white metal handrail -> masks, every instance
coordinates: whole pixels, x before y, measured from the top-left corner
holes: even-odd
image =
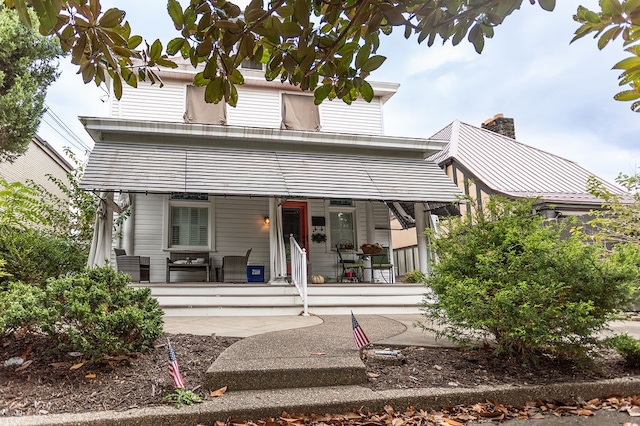
[[[307,289],[307,273],[306,250],[300,247],[292,234],[290,236],[290,243],[291,273],[292,281],[296,287],[303,302],[303,316],[309,316],[308,310]]]

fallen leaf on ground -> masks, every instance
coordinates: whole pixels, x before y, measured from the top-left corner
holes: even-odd
[[[640,417],[640,407],[636,406],[633,406],[627,410],[630,416],[635,417]]]
[[[443,423],[440,424],[444,424],[452,426],[464,426],[464,424],[455,420],[451,419],[443,419]]]
[[[326,353],[322,352],[311,352],[310,355],[326,355]]]
[[[25,361],[20,367],[16,368],[15,372],[16,371],[22,371],[29,367],[33,362],[33,360],[27,360],[29,361]]]
[[[64,366],[68,363],[64,362],[56,362],[49,364],[49,365],[55,368],[59,368]]]
[[[593,411],[585,409],[579,409],[578,408],[577,413],[579,416],[594,416],[595,414]]]
[[[94,379],[96,376],[96,374],[91,373],[89,374],[88,374],[84,377],[90,379]]]
[[[80,363],[78,363],[71,366],[70,369],[71,370],[76,370],[83,366],[84,364],[84,362]]]
[[[229,387],[225,386],[223,387],[211,392],[210,395],[212,397],[219,397],[223,395],[227,390],[227,388]]]
[[[636,423],[625,422],[623,425],[624,426],[638,426],[638,424]]]

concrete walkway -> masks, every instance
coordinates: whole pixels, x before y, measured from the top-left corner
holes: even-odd
[[[491,398],[505,404],[520,405],[535,398],[565,400],[577,398],[589,399],[612,394],[636,395],[640,386],[640,377],[575,384],[561,384],[546,386],[485,386],[469,389],[428,388],[375,391],[355,384],[363,367],[354,344],[350,316],[325,316],[321,317],[273,317],[245,318],[237,317],[165,318],[166,332],[244,337],[221,355],[215,373],[251,371],[244,379],[252,382],[244,388],[228,382],[229,391],[222,396],[194,406],[177,409],[167,406],[132,410],[6,418],[0,418],[0,425],[97,425],[101,426],[130,425],[213,425],[217,420],[236,419],[255,419],[280,415],[282,410],[298,413],[341,413],[361,407],[366,410],[378,411],[388,404],[398,409],[413,406],[423,409],[438,409],[444,405],[471,404]],[[437,340],[410,325],[423,318],[419,315],[360,315],[356,312],[357,320],[372,342],[392,346],[414,346],[449,345],[447,341]],[[640,323],[621,321],[611,324],[616,332],[626,332],[640,339]],[[227,381],[224,377],[217,382],[207,376],[207,387],[212,390]],[[260,386],[280,380],[283,386]],[[302,387],[290,388],[292,383]],[[311,377],[301,381],[300,376]]]

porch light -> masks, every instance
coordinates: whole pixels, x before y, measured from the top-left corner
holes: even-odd
[[[270,217],[266,216],[264,218],[264,223],[265,225],[269,225],[270,223]]]

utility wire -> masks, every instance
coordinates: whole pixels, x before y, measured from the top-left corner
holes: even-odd
[[[67,142],[72,146],[77,149],[81,151],[87,151],[87,149],[85,146],[81,146],[76,142],[60,132],[57,128],[59,126],[55,126],[50,123],[45,117],[43,117],[42,122],[43,122],[48,125],[51,129],[57,133]]]
[[[87,152],[91,152],[91,148],[71,129],[64,122],[48,105],[45,105],[46,109],[46,113],[53,119],[58,126],[74,140],[79,144],[81,148]],[[46,123],[48,124],[53,128],[50,123]],[[69,139],[65,138],[70,142],[72,142]]]

